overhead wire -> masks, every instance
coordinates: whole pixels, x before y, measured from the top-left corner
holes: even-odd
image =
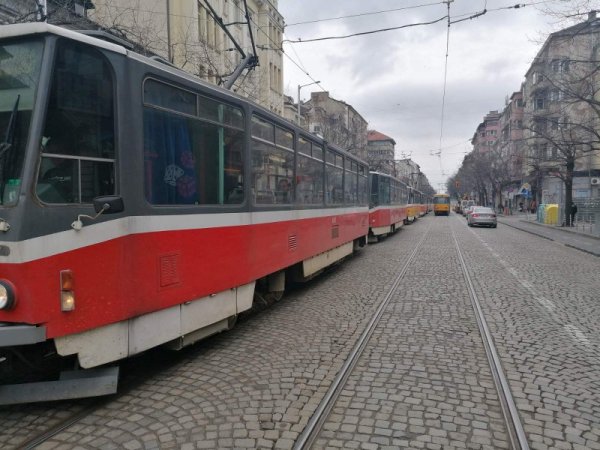
[[[295,44],[298,43],[316,42],[320,41],[331,40],[344,39],[352,37],[367,35],[390,31],[419,26],[431,25],[439,22],[447,18],[447,15],[442,17],[428,22],[423,22],[410,24],[387,28],[379,29],[356,33],[346,35],[336,36],[332,36],[301,40],[303,39],[293,40],[283,40],[282,43],[287,42]]]
[[[307,70],[303,68],[300,64],[295,61],[288,55],[287,55],[282,46],[280,48],[280,44],[272,39],[270,35],[263,30],[251,17],[249,21],[256,25],[257,30],[265,36],[271,44],[273,44],[275,50],[281,51],[282,55],[289,60],[305,75],[315,84],[319,86],[323,89],[321,82],[316,80],[309,74]],[[237,8],[241,10],[241,8],[234,3],[233,3]],[[300,100],[298,98],[298,103]]]
[[[435,2],[431,3],[411,6],[399,8],[383,10],[361,13],[343,16],[334,17],[322,19],[317,19],[308,21],[292,23],[286,25],[289,27],[308,24],[317,23],[328,21],[339,20],[349,18],[363,17],[365,16],[381,14],[406,10],[412,9],[443,4],[445,2]]]

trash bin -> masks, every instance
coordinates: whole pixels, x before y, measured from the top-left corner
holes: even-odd
[[[557,204],[548,204],[545,209],[545,213],[544,224],[555,225],[559,224],[558,223],[558,219],[559,205]]]

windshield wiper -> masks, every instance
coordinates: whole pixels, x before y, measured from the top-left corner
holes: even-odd
[[[18,109],[20,98],[20,93],[16,98],[8,124],[4,139],[2,143],[0,143],[0,157],[7,151],[12,147],[14,140],[14,134],[16,126],[16,121]]]

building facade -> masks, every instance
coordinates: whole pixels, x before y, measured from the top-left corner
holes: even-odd
[[[391,175],[394,175],[394,167],[395,147],[396,143],[394,139],[386,135],[375,130],[369,130],[367,137],[367,161],[371,170]]]
[[[499,180],[499,185],[496,191],[499,195],[496,199],[496,203],[511,206],[519,201],[524,178],[524,159],[525,143],[523,137],[524,103],[522,90],[514,92],[507,100],[505,107],[500,115],[499,124],[500,133],[495,145],[494,151],[497,156],[495,163],[499,166],[497,173],[502,175]]]
[[[312,92],[310,100],[300,105],[302,113],[301,123],[305,122],[305,126],[311,132],[321,136],[328,141],[355,155],[364,161],[367,161],[367,145],[368,123],[352,106],[342,101],[331,98],[328,92]]]
[[[283,86],[283,63],[282,40],[284,25],[283,17],[277,12],[278,0],[247,0],[249,22],[247,18],[243,0],[211,0],[207,3],[189,0],[48,0],[47,22],[72,29],[101,29],[132,44],[134,50],[148,56],[157,56],[189,73],[215,84],[223,85],[229,81],[233,73],[245,56],[256,54],[258,58],[258,65],[242,73],[231,89],[280,115],[284,115]],[[4,0],[0,5],[0,24],[36,21],[38,14],[35,1]],[[231,37],[217,24],[222,21]],[[211,6],[214,14],[208,9],[207,4]]]
[[[210,0],[211,11],[205,3],[192,0],[94,0],[95,9],[89,11],[89,17],[107,29],[119,33],[184,70],[210,82],[221,85],[229,81],[232,74],[244,58],[256,51],[258,66],[244,72],[233,85],[232,89],[239,94],[245,96],[278,114],[283,116],[283,62],[282,41],[284,22],[277,9],[277,0],[247,0],[249,23],[246,18],[246,12],[243,0]],[[221,19],[231,37],[219,26],[215,17]]]
[[[599,87],[600,71],[597,62],[600,57],[600,20],[592,11],[586,21],[550,35],[538,53],[527,73],[524,87],[525,111],[524,138],[527,144],[525,175],[532,185],[539,184],[538,200],[544,203],[570,204],[571,200],[584,202],[588,199],[597,199],[600,195],[600,115],[598,107],[600,103]]]
[[[478,153],[484,154],[490,151],[490,150],[495,144],[498,139],[500,128],[500,113],[497,111],[491,111],[484,117],[483,121],[479,124],[471,142],[473,146],[474,151]]]

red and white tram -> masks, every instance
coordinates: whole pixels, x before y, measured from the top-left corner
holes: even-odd
[[[404,183],[389,175],[376,172],[369,172],[370,186],[369,236],[377,239],[382,236],[392,234],[400,228],[407,221],[408,215],[408,195],[409,189]]]
[[[256,289],[277,294],[283,290],[286,278],[307,279],[366,243],[369,226],[368,197],[368,169],[365,163],[241,97],[116,44],[43,23],[0,26],[0,134],[0,255],[0,374],[22,358],[35,365],[50,355],[74,359],[85,369],[101,366],[166,343],[178,348],[231,327],[237,314],[251,307]],[[67,396],[91,395],[72,389]],[[44,399],[44,392],[39,392],[33,400]]]

